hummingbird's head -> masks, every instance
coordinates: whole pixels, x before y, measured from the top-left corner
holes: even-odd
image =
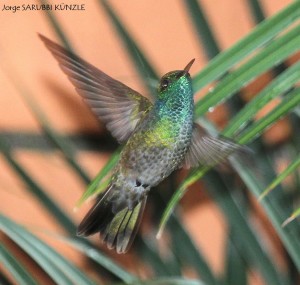
[[[178,95],[179,91],[181,93],[185,93],[191,91],[192,93],[192,81],[189,72],[190,69],[195,60],[196,59],[192,59],[183,70],[178,70],[169,72],[164,75],[161,79],[158,88],[159,99],[165,99]]]

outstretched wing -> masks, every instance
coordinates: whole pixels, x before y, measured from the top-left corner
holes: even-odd
[[[185,157],[184,166],[187,168],[199,166],[201,165],[206,166],[213,166],[217,164],[225,159],[231,154],[237,151],[247,152],[249,150],[244,146],[240,145],[224,137],[213,137],[207,134],[207,132],[201,127],[198,124],[194,123],[192,137],[190,146],[188,151]]]
[[[85,100],[99,119],[106,124],[107,128],[119,142],[125,142],[130,136],[138,123],[153,106],[151,102],[140,94],[122,83],[114,79],[85,61],[42,35],[38,35],[57,60],[61,68],[68,77],[75,87],[77,91]]]

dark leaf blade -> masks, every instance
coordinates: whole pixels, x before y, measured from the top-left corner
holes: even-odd
[[[217,278],[211,270],[210,266],[198,247],[194,244],[189,235],[181,224],[181,221],[174,215],[170,217],[169,225],[168,227],[172,235],[172,239],[173,251],[182,262],[185,266],[188,265],[192,266],[200,276],[202,281],[206,284],[217,285],[221,284]]]
[[[218,54],[220,53],[220,49],[215,38],[213,33],[211,29],[211,25],[209,24],[208,20],[203,11],[200,3],[195,0],[192,0],[188,1],[184,1],[184,2],[193,22],[194,26],[195,30],[196,28],[198,38],[200,43],[203,47],[206,54],[206,56],[209,60],[213,58]]]
[[[300,104],[300,88],[295,88],[297,89],[292,90],[289,94],[285,96],[281,103],[277,106],[269,113],[265,116],[253,124],[247,129],[240,134],[237,141],[242,144],[248,143],[254,140],[258,136],[267,128],[269,127],[284,116],[290,112]]]
[[[244,260],[241,254],[242,246],[238,247],[241,243],[237,232],[234,235],[234,231],[230,228],[227,237],[226,244],[227,244],[226,248],[225,273],[224,280],[226,285],[248,285],[247,278],[247,265],[245,260],[249,260],[245,257]]]
[[[16,243],[30,256],[38,263],[40,267],[44,269],[53,280],[59,284],[63,284],[70,285],[75,283],[72,283],[78,281],[82,284],[90,285],[94,284],[90,279],[68,261],[43,242],[18,225],[2,215],[0,215],[0,228]]]
[[[277,97],[292,89],[295,84],[300,80],[300,62],[297,62],[286,70],[281,74],[277,77],[249,102],[247,104],[237,115],[233,117],[227,125],[222,132],[223,135],[231,137],[241,129],[245,127],[248,122],[267,104],[272,100]]]
[[[14,75],[10,73],[5,70],[6,74],[9,78],[11,82],[18,91],[20,96],[24,101],[28,108],[30,110],[45,134],[53,144],[55,146],[60,149],[69,164],[79,176],[86,184],[90,182],[90,178],[86,172],[79,164],[76,158],[76,150],[73,144],[65,137],[58,135],[47,119],[45,114],[41,110],[37,103],[32,99],[33,97],[31,93],[20,83],[22,82],[19,78],[17,81]]]
[[[207,189],[211,195],[223,211],[225,214],[232,228],[239,233],[239,237],[244,251],[249,260],[260,272],[267,284],[281,284],[282,279],[278,271],[278,268],[274,265],[273,261],[267,253],[258,239],[252,227],[247,222],[247,217],[237,202],[232,196],[224,181],[216,171],[210,171],[203,178],[208,187]],[[222,193],[218,190],[222,188]]]
[[[295,2],[284,9],[274,16],[269,18],[254,29],[251,33],[225,52],[221,53],[212,60],[210,62],[204,69],[195,76],[193,82],[195,91],[199,90],[211,82],[220,78],[233,66],[242,60],[253,51],[259,48],[275,37],[278,34],[284,30],[300,17],[300,8],[299,3]]]
[[[268,197],[264,200],[260,201],[271,220],[277,232],[298,269],[300,269],[300,255],[298,249],[300,245],[299,239],[295,236],[293,230],[286,230],[282,228],[282,224],[284,221],[285,214],[287,210],[282,207],[282,194],[276,199],[268,199]],[[242,163],[235,159],[233,163],[234,168],[236,169],[250,191],[258,198],[262,192],[264,188],[261,182],[257,178],[257,174],[250,169],[246,169]],[[300,229],[296,225],[294,229],[296,231]]]
[[[108,178],[103,182],[104,179],[115,166],[117,163],[119,159],[120,154],[120,150],[118,150],[111,156],[109,160],[106,164],[99,172],[97,175],[89,185],[88,187],[79,200],[76,205],[76,207],[80,207],[84,201],[85,201],[89,198],[97,194],[99,194],[106,189],[110,181],[110,178]]]
[[[11,166],[16,172],[24,181],[28,187],[28,190],[34,194],[40,202],[47,210],[58,222],[71,236],[74,236],[76,232],[76,226],[68,216],[57,206],[55,202],[50,199],[46,193],[25,171],[13,157],[4,141],[6,141],[0,137],[0,149]],[[108,266],[109,262],[110,262],[108,257],[102,257],[98,259],[98,263],[113,274],[118,277],[122,280],[131,280],[135,277],[130,277],[131,275],[124,270],[120,268],[115,264],[114,266],[110,265]],[[95,253],[96,249],[89,242],[85,240],[81,240],[84,245],[89,248],[89,251]]]
[[[35,182],[25,170],[14,158],[12,154],[9,149],[8,145],[3,137],[0,137],[0,150],[9,164],[25,183],[28,191],[34,195],[40,201],[41,201],[45,208],[59,221],[63,228],[71,234],[74,234],[76,230],[75,226],[69,217],[65,214],[63,210],[59,208],[55,202],[49,197],[42,187]]]
[[[256,77],[274,66],[284,60],[298,50],[300,45],[300,26],[296,26],[295,28],[289,31],[282,36],[275,40],[259,52],[256,56],[252,58],[240,67],[230,73],[216,86],[214,90],[197,102],[195,112],[197,117],[202,115],[212,107],[215,106],[231,96],[237,91]],[[276,57],[276,63],[274,60]]]
[[[268,115],[258,121],[249,128],[244,131],[237,140],[238,143],[243,144],[248,143],[253,140],[254,140],[258,133],[260,133],[268,127],[272,123],[285,115],[289,112],[299,104],[300,97],[299,90],[295,89],[283,100],[282,104],[278,105],[275,110]],[[182,196],[187,190],[188,186],[194,183],[199,179],[203,177],[208,171],[211,167],[201,167],[192,171],[191,171],[187,178],[183,181],[171,199],[166,208],[161,219],[158,234],[156,235],[160,236],[167,221],[175,207],[178,202]]]
[[[112,259],[109,258],[105,255],[97,248],[86,242],[82,239],[74,238],[58,237],[58,238],[69,246],[75,249],[109,271],[122,280],[127,284],[134,281],[138,278],[128,272],[123,268],[115,263]]]
[[[49,21],[55,32],[63,44],[68,50],[73,51],[73,49],[67,37],[65,32],[57,19],[50,9],[48,9],[44,11]],[[49,5],[48,1],[46,0],[39,0],[39,2],[43,5]]]
[[[8,250],[4,245],[0,244],[0,263],[2,263],[10,272],[16,281],[20,284],[36,285],[38,284],[36,280],[29,273],[17,260]]]
[[[285,170],[280,173],[265,189],[259,197],[259,200],[261,200],[265,197],[278,185],[286,178],[295,171],[297,170],[297,169],[300,165],[300,156],[298,155],[288,166]]]
[[[159,81],[159,77],[157,73],[151,65],[144,54],[138,46],[137,44],[132,38],[129,33],[125,28],[125,24],[121,23],[119,16],[118,18],[110,5],[106,0],[98,0],[99,4],[103,7],[113,24],[129,54],[132,60],[135,64],[137,71],[145,85],[148,90],[149,90],[153,97],[156,97],[156,88],[152,87],[151,80]]]
[[[198,280],[191,280],[180,278],[173,277],[167,278],[169,277],[162,277],[164,278],[159,278],[152,280],[139,281],[135,281],[130,283],[126,283],[126,284],[133,285],[211,285],[209,284],[203,283],[202,281]],[[116,283],[112,285],[125,285],[125,283]]]

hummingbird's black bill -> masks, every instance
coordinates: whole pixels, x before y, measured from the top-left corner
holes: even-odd
[[[195,58],[191,60],[186,66],[183,70],[184,70],[185,74],[189,74],[188,73],[195,60]]]

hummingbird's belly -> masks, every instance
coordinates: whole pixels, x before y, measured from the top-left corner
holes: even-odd
[[[151,185],[151,187],[155,186],[160,183],[160,182],[171,174],[174,170],[178,168],[184,158],[185,154],[187,150],[187,147],[182,147],[171,150],[167,148],[162,148],[152,149],[148,152],[140,154],[140,162],[137,166],[138,174],[139,178],[147,184]]]
[[[133,178],[135,177],[138,181],[151,187],[155,186],[172,173],[176,169],[181,166],[183,160],[190,144],[191,136],[191,129],[192,127],[190,122],[186,121],[176,133],[172,136],[164,139],[158,138],[154,145],[152,147],[147,140],[135,140],[130,142],[131,144],[128,148],[127,145],[122,153],[121,162],[121,171],[126,172],[126,176]]]

